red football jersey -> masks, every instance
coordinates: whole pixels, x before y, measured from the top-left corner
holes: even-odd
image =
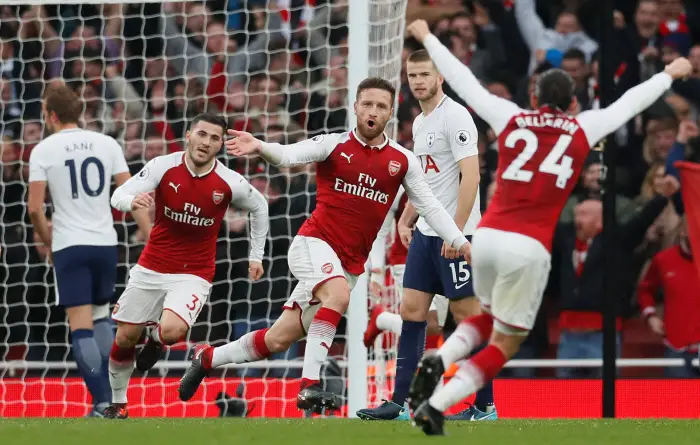
[[[402,184],[420,214],[424,215],[436,232],[453,245],[460,247],[466,240],[451,218],[431,191],[423,175],[418,159],[409,151],[387,137],[380,146],[370,147],[360,140],[353,132],[338,134],[328,134],[287,146],[276,144],[263,144],[263,150],[273,152],[282,158],[280,166],[290,166],[317,161],[317,202],[315,210],[299,231],[299,235],[318,238],[328,243],[338,256],[344,269],[349,273],[358,275],[362,273],[373,243]]]
[[[217,239],[221,224],[230,203],[250,211],[252,223],[250,259],[261,261],[269,223],[266,199],[240,175],[216,161],[209,172],[199,175],[190,170],[184,160],[185,153],[179,152],[153,159],[135,176],[131,178],[114,192],[112,199],[113,205],[123,211],[130,210],[133,197],[140,193],[155,191],[155,222],[149,240],[137,263],[145,268],[159,273],[196,275],[210,282],[214,276]]]
[[[539,241],[550,251],[555,227],[561,212],[577,181],[589,151],[589,141],[575,117],[544,107],[537,110],[525,110],[513,116],[498,137],[499,155],[495,194],[479,226],[523,234]]]

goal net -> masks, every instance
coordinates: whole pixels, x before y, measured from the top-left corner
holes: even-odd
[[[83,126],[112,136],[122,144],[133,175],[151,158],[182,149],[189,119],[206,110],[225,115],[231,128],[247,130],[269,141],[290,143],[322,133],[345,131],[352,115],[353,90],[348,77],[374,75],[384,77],[399,86],[407,0],[369,0],[366,5],[358,0],[270,0],[152,1],[133,3],[114,1],[0,1],[0,126],[2,153],[0,192],[1,269],[0,274],[0,417],[29,416],[83,416],[90,409],[89,396],[73,361],[64,310],[56,305],[54,281],[46,250],[33,233],[26,206],[29,154],[42,137],[41,97],[47,84],[64,80],[84,99]],[[211,377],[187,405],[177,400],[177,384],[195,343],[206,342],[217,345],[237,339],[247,332],[271,326],[295,285],[285,258],[291,240],[315,206],[315,175],[312,167],[278,169],[252,159],[235,159],[222,155],[222,160],[248,178],[270,201],[270,229],[265,258],[265,278],[252,285],[247,278],[247,216],[230,209],[218,241],[216,277],[211,297],[186,341],[171,347],[153,370],[143,376],[135,371],[128,394],[131,416],[302,416],[294,404],[300,381],[304,341],[295,344],[288,353],[277,354],[269,361],[229,367]],[[369,387],[367,403],[377,398],[375,386],[364,381],[347,381],[348,345],[362,343],[344,321],[340,326],[322,374],[328,387],[346,397],[358,385]],[[119,279],[113,303],[123,291],[129,268],[136,263],[145,241],[130,216],[114,211],[115,227],[119,237]],[[352,27],[368,28],[369,43],[361,48],[348,42]],[[364,312],[358,320],[366,320],[366,283],[352,295]],[[361,14],[353,14],[354,2],[363,7]],[[367,63],[347,64],[358,57]],[[372,363],[362,356],[361,366]]]

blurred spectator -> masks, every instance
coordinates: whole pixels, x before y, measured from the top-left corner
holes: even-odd
[[[665,377],[694,378],[698,376],[691,368],[690,361],[698,356],[698,348],[700,344],[700,295],[697,290],[700,286],[700,279],[693,264],[693,256],[688,238],[687,224],[684,224],[680,237],[680,243],[657,254],[651,261],[638,286],[639,305],[651,331],[663,339],[666,346],[665,357],[670,358],[681,358],[687,361],[684,367],[665,368]],[[659,291],[663,291],[663,315],[657,315],[656,302]]]

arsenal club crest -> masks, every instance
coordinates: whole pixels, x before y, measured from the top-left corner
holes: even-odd
[[[389,175],[394,176],[400,171],[401,167],[401,163],[397,161],[393,160],[391,160],[388,165]]]
[[[213,202],[216,204],[220,204],[224,197],[224,192],[223,192],[216,190],[214,191],[213,192]]]
[[[432,147],[435,141],[435,133],[433,132],[427,134],[427,138],[426,139],[427,145],[429,148]]]
[[[332,263],[326,263],[321,267],[322,271],[326,274],[331,274],[334,268]]]

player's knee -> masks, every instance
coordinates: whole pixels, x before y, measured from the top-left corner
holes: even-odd
[[[508,359],[514,357],[519,350],[521,343],[527,338],[529,331],[518,328],[496,321],[494,324],[494,328],[489,343],[499,348]]]
[[[176,343],[182,340],[186,337],[189,328],[186,324],[181,322],[177,324],[175,323],[162,324],[159,326],[160,332],[160,337],[164,344],[169,345]]]
[[[321,301],[323,307],[331,309],[342,314],[346,311],[350,300],[350,290],[347,280],[340,278],[334,278],[324,283],[315,290],[314,297]]]
[[[136,346],[144,328],[142,325],[131,325],[119,323],[115,337],[116,344],[120,347],[125,348]]]

